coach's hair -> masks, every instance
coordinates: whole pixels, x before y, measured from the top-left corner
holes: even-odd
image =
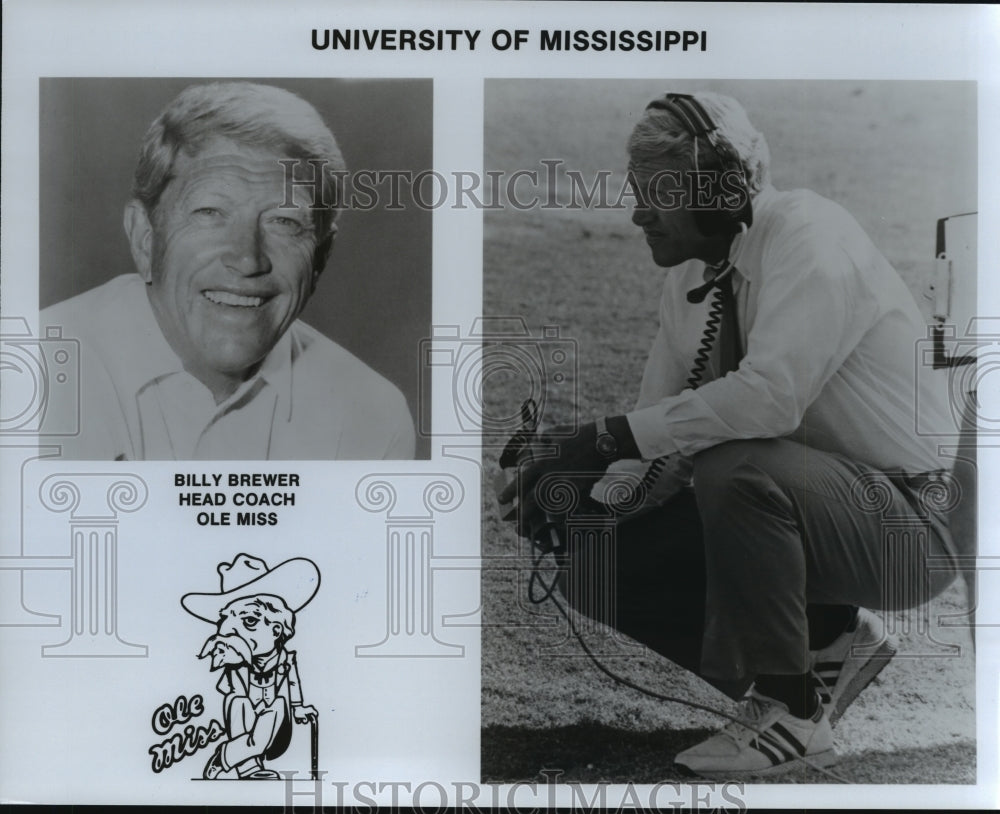
[[[709,115],[716,126],[715,136],[725,150],[736,156],[744,169],[750,194],[755,195],[770,179],[770,153],[764,136],[751,124],[743,107],[735,99],[716,93],[700,92],[692,94]],[[647,109],[634,128],[628,140],[627,149],[634,164],[661,167],[667,162],[681,169],[693,169],[695,165],[694,138],[680,121],[669,111],[654,108]],[[716,162],[713,156],[710,161],[703,142],[699,145],[698,164],[703,169]]]
[[[343,184],[346,166],[335,137],[312,105],[290,91],[276,87],[245,82],[217,82],[187,87],[162,111],[146,132],[134,175],[132,196],[141,202],[152,219],[163,191],[170,179],[178,153],[183,150],[192,157],[210,138],[223,137],[251,146],[270,148],[287,157],[300,160],[297,177],[312,178],[313,166],[306,163],[309,159],[324,161],[322,201],[330,206],[312,211],[317,239],[322,242],[331,235],[343,196]]]

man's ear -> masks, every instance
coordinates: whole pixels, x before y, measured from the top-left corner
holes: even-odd
[[[144,281],[149,285],[152,281],[153,230],[149,217],[143,204],[137,200],[133,199],[126,204],[124,211],[123,225],[128,239],[133,260],[137,271]]]

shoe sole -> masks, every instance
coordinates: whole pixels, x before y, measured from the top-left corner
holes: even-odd
[[[756,777],[765,777],[781,775],[798,768],[810,768],[814,767],[827,768],[835,764],[839,757],[833,748],[825,751],[805,756],[801,759],[788,761],[766,768],[747,770],[721,769],[717,770],[709,769],[698,771],[680,763],[674,763],[674,768],[683,776],[696,778],[700,777],[719,780],[730,779],[746,779]]]
[[[876,652],[872,654],[851,679],[836,703],[828,712],[831,727],[835,724],[862,691],[868,687],[871,683],[888,664],[897,652],[897,647],[887,638],[879,646]]]

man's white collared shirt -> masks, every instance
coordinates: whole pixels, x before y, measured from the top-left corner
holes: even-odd
[[[948,407],[946,377],[924,366],[919,342],[927,336],[926,323],[904,282],[844,208],[807,190],[781,192],[767,186],[754,200],[754,223],[746,234],[735,240],[731,257],[739,271],[734,278],[740,334],[745,354],[738,370],[717,379],[717,366],[695,391],[686,384],[704,332],[711,297],[698,306],[687,302],[686,292],[704,282],[705,264],[693,260],[667,271],[660,309],[660,327],[647,361],[636,409],[627,416],[642,456],[646,460],[676,453],[689,456],[725,440],[786,437],[817,449],[842,454],[885,470],[930,471],[949,467],[952,459],[939,455],[938,445],[956,423]]]
[[[263,361],[258,371],[220,405],[201,382],[188,373],[159,330],[141,278],[131,273],[44,310],[40,319],[42,326],[60,326],[64,338],[81,341],[80,435],[56,440],[69,460],[183,460],[408,459],[414,456],[415,432],[407,403],[398,389],[354,356],[301,321],[295,322]]]

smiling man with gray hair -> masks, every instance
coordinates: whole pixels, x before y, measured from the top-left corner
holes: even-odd
[[[187,87],[153,122],[144,139],[123,221],[136,270],[43,311],[40,321],[81,342],[81,434],[61,441],[65,457],[80,459],[354,459],[413,458],[415,437],[412,419],[403,394],[360,360],[298,319],[324,270],[335,238],[346,170],[336,139],[315,109],[297,95],[277,87],[241,82],[223,82]]]

